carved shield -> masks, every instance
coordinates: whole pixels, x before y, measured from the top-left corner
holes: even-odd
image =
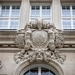
[[[48,39],[48,35],[47,32],[46,32],[42,30],[38,31],[40,30],[37,30],[33,32],[32,35],[32,40],[35,46],[40,47],[44,47],[44,43],[45,45]]]

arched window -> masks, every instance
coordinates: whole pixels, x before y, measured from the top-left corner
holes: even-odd
[[[35,65],[26,66],[28,67],[24,68],[21,70],[19,75],[62,75],[64,74],[59,74],[59,73],[53,66],[44,64],[33,64]],[[18,74],[17,73],[17,75],[18,75]]]
[[[46,68],[42,67],[35,67],[37,68],[32,68],[25,72],[23,75],[56,75],[54,72]]]

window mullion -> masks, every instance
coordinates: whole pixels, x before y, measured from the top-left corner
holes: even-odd
[[[72,10],[72,6],[70,6],[71,16],[71,29],[73,29],[73,22],[72,24],[73,20]]]
[[[62,4],[61,6],[61,23],[62,27],[61,25],[62,29],[63,31],[63,21],[62,10]]]
[[[9,22],[8,29],[10,29],[11,22],[11,18],[12,6],[10,6],[9,17]]]
[[[71,22],[71,29],[73,29],[72,22],[72,6],[70,6],[71,18],[70,16]]]
[[[1,3],[0,5],[0,17],[1,15]]]
[[[51,4],[50,7],[50,17],[49,15],[50,19],[50,22],[52,22],[52,18],[51,13],[52,15],[51,8]]]
[[[38,75],[41,75],[41,67],[38,67]]]

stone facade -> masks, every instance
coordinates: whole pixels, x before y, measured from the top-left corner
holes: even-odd
[[[43,3],[48,2],[52,3],[52,23],[55,23],[53,24],[47,24],[47,26],[51,26],[55,25],[55,31],[56,29],[58,30],[57,35],[59,31],[60,33],[61,25],[61,3],[67,2],[70,3],[75,3],[75,1],[73,0],[0,0],[0,3],[10,3],[19,2],[21,5],[20,22],[19,30],[17,33],[17,30],[0,30],[0,75],[24,75],[20,73],[23,72],[24,68],[26,71],[29,66],[30,69],[32,65],[34,67],[39,65],[42,66],[50,67],[48,68],[52,70],[57,74],[55,75],[75,75],[75,43],[75,31],[73,30],[67,30],[63,31],[63,36],[60,35],[58,40],[53,37],[55,36],[54,33],[55,33],[54,29],[49,31],[49,28],[44,28],[44,26],[41,26],[42,25],[44,25],[44,23],[42,22],[29,23],[29,17],[30,7],[30,3],[45,2]],[[50,57],[50,53],[52,53],[53,51],[53,54],[57,55],[60,57],[56,57],[55,55],[55,59],[52,58],[52,54]],[[41,38],[44,38],[40,41],[39,41],[40,39],[37,38],[37,35],[38,33],[38,37],[42,34]],[[34,41],[30,40],[31,38],[31,33],[33,36],[33,40]],[[26,53],[29,52],[29,54],[27,58],[26,57]],[[49,39],[49,34],[50,34],[51,37]],[[32,27],[30,26],[33,24],[34,24]],[[40,26],[41,27],[37,26],[40,24]],[[34,25],[35,25],[37,25],[35,28]],[[56,40],[57,40],[57,42],[53,41]],[[41,45],[41,48],[38,47]],[[39,42],[39,46],[37,46],[38,44]],[[62,55],[64,55],[65,56],[60,56]],[[36,41],[36,38],[38,39]],[[37,57],[36,58],[36,59],[33,58]],[[63,63],[63,64],[60,63],[64,62]],[[46,35],[48,36],[43,36]],[[29,58],[32,57],[31,59]],[[60,60],[58,59],[61,58]],[[48,32],[52,32],[50,33]],[[62,34],[61,32],[60,34]],[[64,42],[62,41],[64,40]],[[50,40],[50,44],[49,42]],[[24,28],[25,27],[27,28]],[[37,31],[39,32],[36,32]],[[64,36],[64,39],[63,38]],[[50,68],[51,67],[53,68]]]

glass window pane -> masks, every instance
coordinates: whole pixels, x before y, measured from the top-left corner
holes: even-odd
[[[10,7],[11,6],[6,6],[6,9],[9,9]]]
[[[71,20],[64,20],[62,21],[63,23],[63,29],[71,29],[72,28],[71,25]]]
[[[31,6],[31,19],[33,17],[34,18],[39,17],[37,18],[42,17],[40,18],[46,17],[50,17],[50,6],[42,6],[42,9],[41,6]]]
[[[5,6],[2,6],[2,9],[5,9]]]
[[[12,6],[12,16],[20,16],[20,6]]]
[[[50,16],[50,6],[42,6],[42,16]]]
[[[47,6],[47,9],[50,9],[50,6]]]
[[[15,6],[12,6],[12,9],[15,9]]]
[[[35,67],[37,68],[33,68],[25,72],[23,75],[54,75],[56,74],[52,71],[46,68],[40,67]]]
[[[41,75],[49,75],[49,69],[43,68],[41,68]]]
[[[75,16],[75,6],[72,6],[72,15]]]
[[[71,16],[70,7],[71,6],[62,6],[62,16]]]
[[[22,75],[30,75],[29,70]]]
[[[66,6],[66,9],[69,10],[70,10],[70,6]]]
[[[40,6],[32,6],[31,11],[31,16],[37,17],[35,16],[40,16]]]
[[[30,69],[30,75],[38,75],[38,68],[32,68],[34,69]]]
[[[62,6],[62,9],[65,10],[65,6]]]
[[[70,6],[62,6],[62,10],[70,10]]]
[[[42,10],[42,16],[50,16],[50,11],[44,10]]]
[[[46,9],[46,6],[42,6],[42,9]]]
[[[10,30],[11,29],[17,29],[19,25],[19,20],[11,20]]]
[[[36,10],[40,10],[40,6],[36,6]]]
[[[10,6],[2,6],[1,15],[2,16],[9,16],[9,10]]]
[[[32,5],[31,10],[35,10],[35,6],[33,6]]]
[[[48,75],[55,75],[54,72],[50,71],[50,74]]]
[[[35,14],[35,16],[40,16],[40,11],[36,11]]]
[[[75,6],[72,6],[72,9],[75,10]]]
[[[73,29],[75,29],[75,20],[73,20]]]
[[[16,6],[16,9],[20,9],[20,6]]]
[[[8,20],[0,20],[0,29],[8,29]]]
[[[31,12],[31,16],[35,16],[35,11],[32,10]]]

